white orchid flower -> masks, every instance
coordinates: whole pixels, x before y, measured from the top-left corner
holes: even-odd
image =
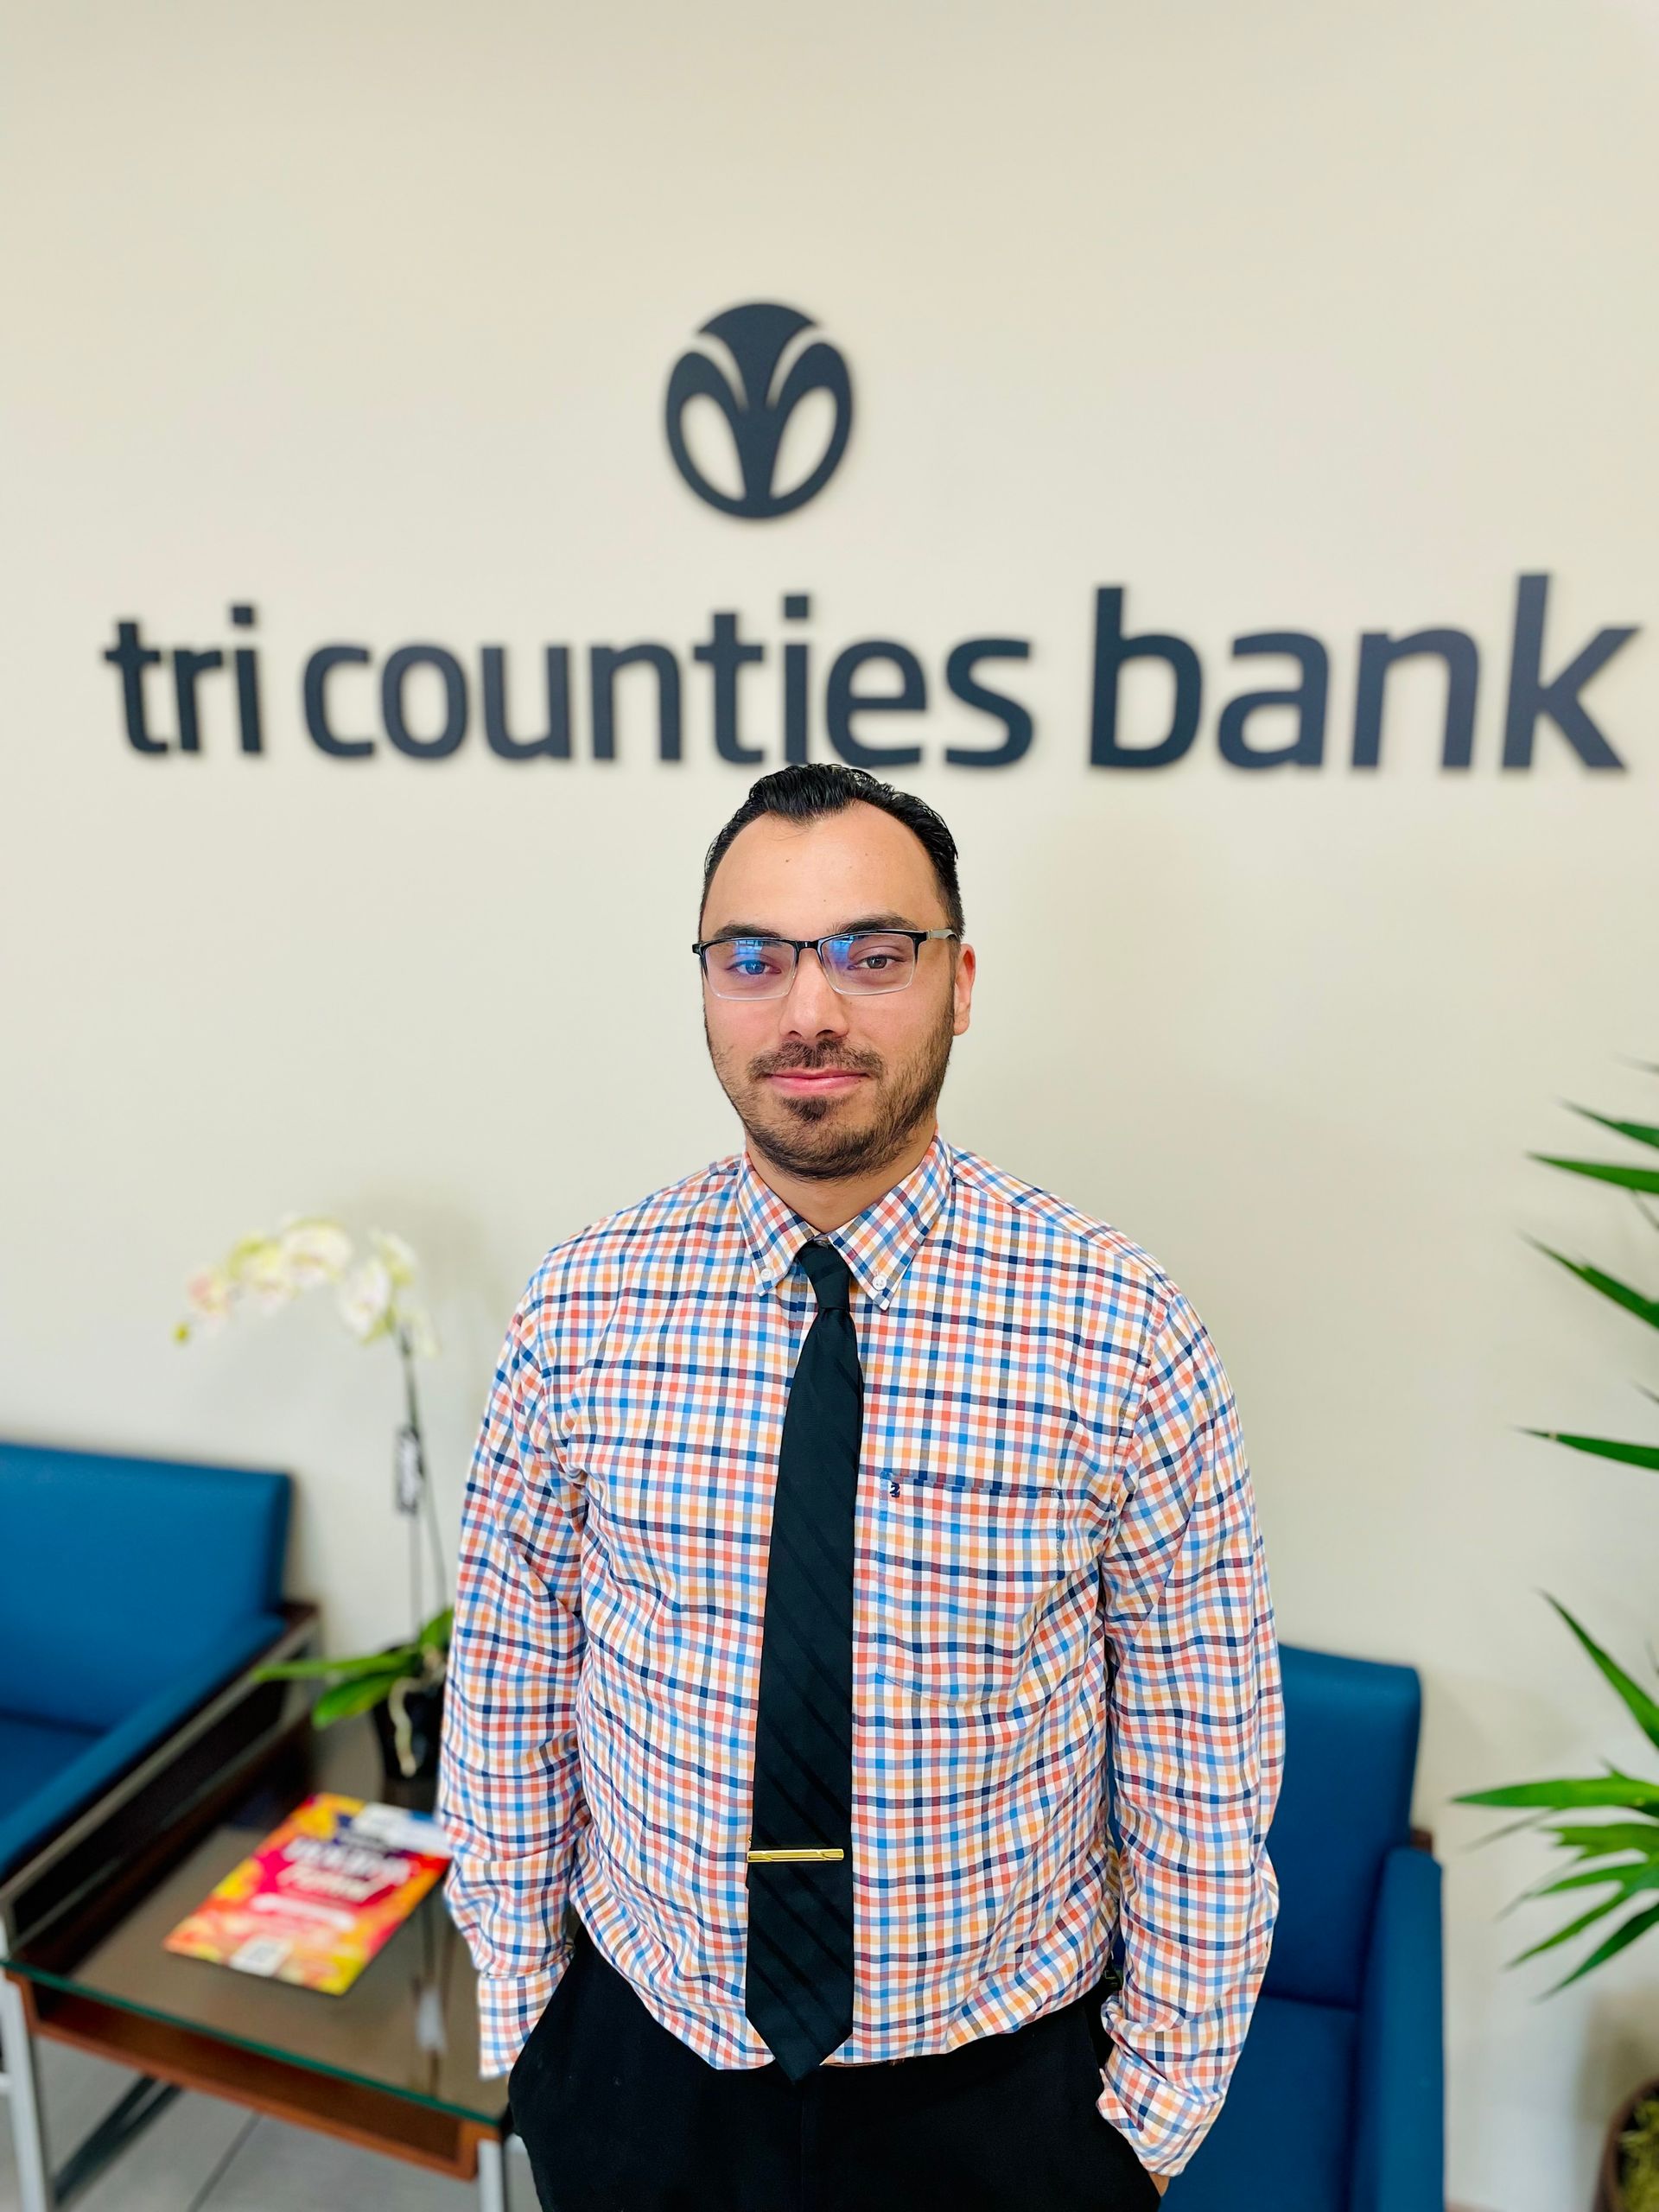
[[[394,1286],[401,1289],[412,1285],[418,1269],[416,1255],[405,1240],[394,1233],[372,1228],[368,1233],[369,1242],[388,1273]]]
[[[350,1238],[337,1223],[323,1217],[287,1217],[283,1224],[278,1240],[285,1269],[296,1291],[304,1291],[341,1278],[352,1257],[353,1249]]]
[[[411,1293],[419,1270],[416,1253],[402,1236],[378,1228],[368,1230],[368,1255],[354,1262],[353,1241],[340,1223],[327,1216],[283,1215],[274,1235],[254,1234],[238,1239],[221,1265],[203,1265],[190,1276],[184,1288],[188,1317],[175,1324],[174,1341],[183,1344],[198,1333],[216,1332],[246,1306],[269,1313],[325,1284],[334,1284],[337,1311],[361,1344],[390,1336],[396,1344],[404,1385],[404,1418],[397,1432],[400,1511],[410,1516],[415,1612],[423,1618],[417,1518],[428,1522],[437,1588],[446,1591],[442,1541],[429,1486],[426,1483],[415,1360],[436,1355],[438,1341],[423,1306]],[[423,1663],[429,1680],[442,1680],[442,1652],[429,1648]],[[404,1484],[404,1463],[411,1452],[416,1481]],[[395,1726],[400,1716],[399,1697],[390,1699]]]
[[[256,1236],[242,1239],[232,1251],[227,1266],[236,1291],[249,1298],[257,1311],[265,1314],[273,1312],[290,1302],[298,1289],[280,1239]]]
[[[340,1315],[361,1343],[395,1334],[411,1357],[435,1357],[439,1344],[426,1310],[410,1294],[420,1268],[416,1255],[404,1238],[377,1227],[367,1233],[372,1255],[353,1265],[353,1239],[332,1217],[283,1215],[274,1235],[252,1234],[238,1239],[221,1265],[203,1267],[191,1276],[185,1289],[189,1318],[175,1325],[175,1339],[182,1343],[196,1333],[215,1332],[245,1305],[262,1313],[276,1312],[305,1292],[330,1282],[336,1285]]]
[[[199,1320],[224,1320],[229,1315],[232,1300],[232,1287],[228,1274],[221,1266],[208,1266],[200,1269],[189,1279],[186,1287],[186,1300]]]
[[[342,1283],[337,1300],[340,1314],[359,1340],[365,1343],[390,1331],[392,1322],[395,1288],[385,1264],[378,1258],[361,1262]]]
[[[178,1340],[184,1341],[193,1333],[213,1334],[225,1327],[232,1311],[232,1292],[229,1275],[222,1267],[205,1266],[188,1279],[185,1295],[193,1319],[178,1324],[175,1332]]]

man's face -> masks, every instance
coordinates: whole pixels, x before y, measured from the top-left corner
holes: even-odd
[[[967,1029],[975,961],[972,949],[934,939],[921,945],[909,985],[884,994],[844,995],[835,990],[814,951],[801,953],[787,996],[750,1001],[721,997],[703,981],[704,1033],[716,1075],[757,1152],[796,1177],[834,1181],[879,1171],[900,1154],[918,1130],[931,1122],[955,1035]],[[805,825],[767,814],[746,825],[725,852],[709,889],[698,934],[707,939],[727,929],[810,939],[858,927],[943,928],[950,924],[926,851],[911,830],[881,809],[860,802]]]

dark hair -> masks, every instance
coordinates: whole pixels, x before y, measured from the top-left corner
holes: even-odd
[[[860,800],[882,810],[909,828],[927,851],[950,925],[960,932],[965,926],[957,877],[956,842],[941,816],[922,798],[876,779],[866,770],[838,764],[791,765],[756,779],[744,802],[711,842],[705,859],[700,915],[719,862],[741,830],[766,813],[803,823],[833,814]]]

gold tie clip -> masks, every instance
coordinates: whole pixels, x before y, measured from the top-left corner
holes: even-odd
[[[748,1862],[766,1861],[833,1861],[843,1859],[846,1852],[841,1847],[813,1847],[791,1848],[749,1848],[747,1856]]]

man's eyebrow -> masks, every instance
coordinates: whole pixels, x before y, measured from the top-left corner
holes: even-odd
[[[895,911],[889,910],[851,918],[821,934],[832,936],[850,934],[863,931],[887,929],[908,929],[925,926]],[[780,937],[785,933],[766,924],[752,921],[736,921],[724,925],[704,941],[713,943],[737,938]]]

